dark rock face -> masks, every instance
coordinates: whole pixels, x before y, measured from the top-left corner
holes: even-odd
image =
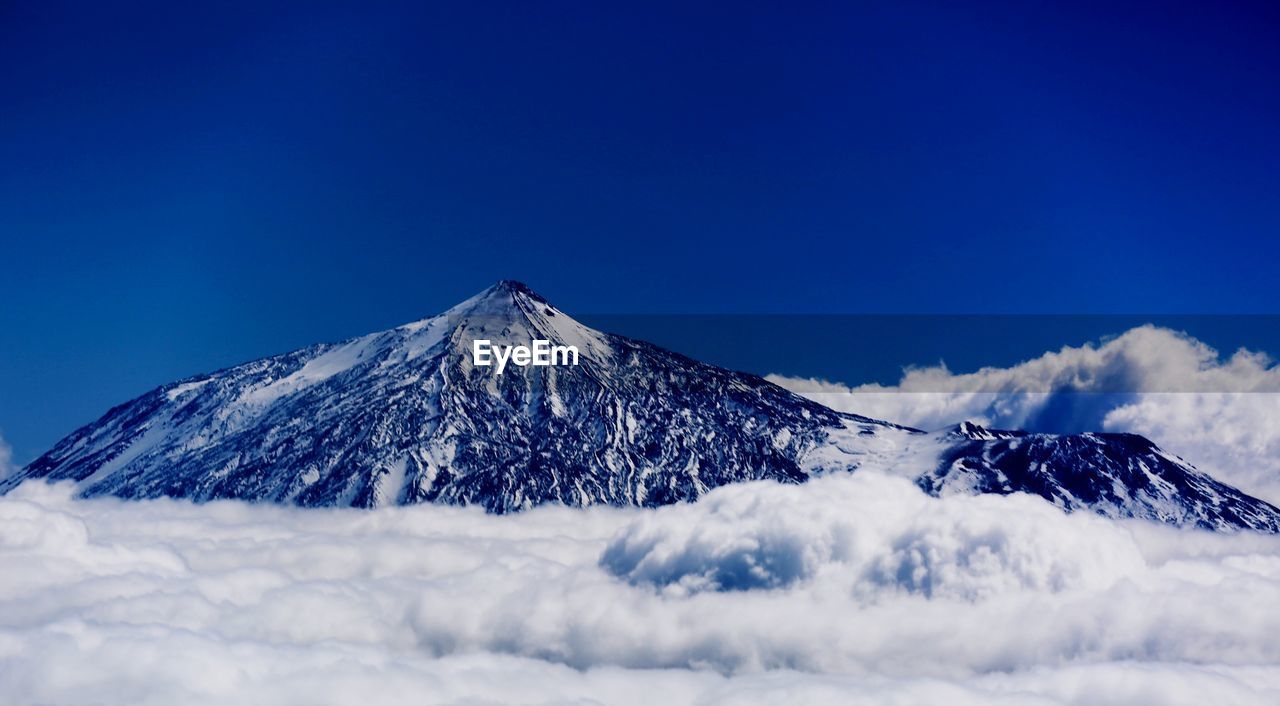
[[[756,377],[709,366],[646,343],[588,329],[518,282],[502,282],[439,316],[340,343],[318,345],[167,385],[111,410],[101,419],[73,433],[21,472],[0,482],[2,493],[28,478],[77,481],[84,496],[175,497],[196,500],[237,499],[314,506],[373,506],[429,502],[480,506],[499,514],[547,503],[654,506],[694,500],[712,488],[749,479],[801,483],[815,473],[842,472],[872,465],[910,475],[927,493],[1035,493],[1068,510],[1087,508],[1112,517],[1141,517],[1191,527],[1280,531],[1280,510],[1214,480],[1138,436],[1103,434],[1060,436],[991,431],[969,424],[933,434],[828,409]],[[472,350],[477,338],[499,345],[527,345],[539,339],[578,349],[578,365],[483,367],[473,365]]]

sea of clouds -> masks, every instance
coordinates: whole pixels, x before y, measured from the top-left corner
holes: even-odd
[[[1280,695],[1280,537],[1200,532],[1061,511],[1029,495],[932,498],[896,475],[867,469],[794,486],[755,482],[716,489],[697,503],[651,510],[547,507],[503,518],[464,508],[425,506],[369,510],[305,510],[264,505],[74,499],[72,486],[28,482],[0,500],[0,704],[840,704],[1276,704]],[[969,419],[1001,427],[1078,427],[1142,433],[1209,472],[1273,501],[1280,500],[1280,368],[1266,356],[1243,350],[1228,357],[1181,333],[1147,326],[1097,344],[1064,349],[1012,367],[958,374],[941,367],[908,370],[898,386],[849,386],[810,380],[775,380],[839,408],[930,429]],[[8,448],[0,438],[0,475],[14,470]]]
[[[1280,366],[1265,353],[1241,349],[1228,356],[1183,332],[1147,325],[1100,342],[1065,348],[1007,368],[984,368],[970,373],[954,373],[944,365],[907,369],[897,385],[862,384],[850,385],[820,380],[769,376],[770,380],[827,406],[933,431],[966,419],[997,428],[1066,432],[1095,431],[1129,432],[1142,435],[1223,481],[1270,502],[1280,505]]]
[[[929,497],[903,479],[869,470],[793,486],[762,482],[720,488],[697,503],[654,510],[546,507],[512,516],[490,516],[472,509],[430,506],[360,510],[309,510],[228,502],[76,500],[70,486],[28,482],[0,500],[0,699],[6,704],[776,704],[1280,704],[1280,538],[1249,533],[1220,535],[1062,512],[1035,497]]]

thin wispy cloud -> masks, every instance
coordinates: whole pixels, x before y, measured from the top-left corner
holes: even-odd
[[[0,479],[5,478],[17,472],[20,468],[13,462],[12,453],[12,448],[6,441],[2,433],[0,433]]]

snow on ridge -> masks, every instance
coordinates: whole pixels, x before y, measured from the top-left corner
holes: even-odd
[[[333,347],[308,361],[298,370],[280,379],[272,381],[266,385],[246,391],[239,400],[242,404],[265,406],[286,395],[292,394],[329,379],[352,368],[365,360],[367,355],[377,349],[375,345],[384,334],[377,333],[367,335]]]

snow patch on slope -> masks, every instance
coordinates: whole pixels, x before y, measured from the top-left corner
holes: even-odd
[[[254,406],[267,406],[284,396],[295,393],[312,385],[318,384],[350,369],[364,360],[366,355],[372,351],[382,334],[372,334],[333,347],[310,360],[298,370],[282,378],[246,391],[239,399],[239,403]]]

